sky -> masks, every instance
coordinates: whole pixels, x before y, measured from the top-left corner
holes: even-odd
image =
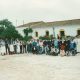
[[[76,19],[80,19],[80,0],[0,0],[0,20],[8,18],[6,19],[8,19],[13,22],[14,25],[17,26],[23,24],[24,21],[24,24],[29,22],[42,21],[48,22],[57,21],[65,20]]]

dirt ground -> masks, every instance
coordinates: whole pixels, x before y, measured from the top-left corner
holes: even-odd
[[[80,54],[79,54],[75,56],[68,56],[70,57],[64,56],[66,57],[57,56],[41,55],[24,54],[18,54],[20,55],[12,55],[0,56],[0,80],[80,80]]]

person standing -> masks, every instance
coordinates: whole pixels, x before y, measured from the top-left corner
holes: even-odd
[[[28,41],[27,44],[27,52],[30,53],[32,52],[32,41]]]
[[[56,54],[57,53],[59,53],[59,48],[58,39],[55,39],[54,42],[54,46]]]
[[[22,41],[20,41],[20,53],[22,53]]]
[[[61,49],[60,53],[62,57],[65,56],[65,45],[64,41],[62,41],[61,48]]]
[[[72,40],[70,44],[70,49],[73,56],[77,55],[76,54],[76,43]]]
[[[14,44],[14,53],[17,54],[17,41],[15,39]]]
[[[69,56],[70,54],[70,42],[69,38],[66,42],[66,55]]]
[[[23,41],[23,53],[27,53],[26,48],[26,41]]]
[[[43,53],[47,53],[46,49],[48,44],[48,42],[49,41],[45,40],[43,42]]]
[[[5,43],[2,39],[1,41],[0,49],[0,53],[1,55],[5,55],[6,54]]]
[[[5,41],[5,42],[6,54],[10,54],[9,42],[7,38]]]
[[[42,54],[43,52],[43,41],[41,39],[39,42],[40,49],[39,53]]]
[[[59,53],[60,55],[60,52],[62,42],[60,38],[58,41]]]
[[[20,51],[20,42],[21,41],[17,40],[17,52],[19,55]]]

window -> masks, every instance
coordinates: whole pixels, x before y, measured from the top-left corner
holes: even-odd
[[[38,32],[35,32],[35,36],[38,37]]]
[[[49,31],[46,31],[46,36],[49,36]]]
[[[65,31],[64,30],[60,30],[60,36],[62,36],[60,37],[65,36]]]
[[[77,35],[80,35],[80,30],[77,30]]]

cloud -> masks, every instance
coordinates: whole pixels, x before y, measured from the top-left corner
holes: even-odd
[[[80,4],[80,0],[0,0],[0,19],[7,18],[13,21],[15,25],[15,22],[16,18],[19,22],[19,24],[23,24],[20,22],[23,20],[25,20],[25,22],[35,21],[39,20],[37,21],[41,20],[48,21],[63,20],[67,19],[80,18],[80,10],[79,12]]]

